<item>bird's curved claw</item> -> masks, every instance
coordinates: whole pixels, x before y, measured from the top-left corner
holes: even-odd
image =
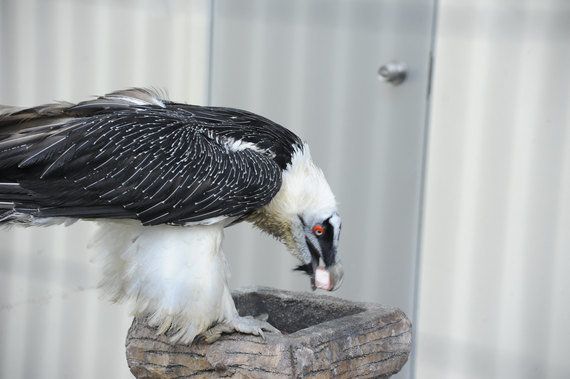
[[[227,333],[240,332],[238,333],[249,334],[259,336],[264,340],[266,339],[265,332],[281,334],[279,330],[267,322],[268,316],[267,314],[261,314],[255,317],[251,316],[240,317],[242,316],[236,316],[230,321],[217,324],[205,332],[201,334],[199,338],[207,343],[212,343],[218,340],[222,334]]]

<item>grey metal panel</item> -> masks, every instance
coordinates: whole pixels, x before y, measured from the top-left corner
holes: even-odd
[[[159,1],[115,0],[0,0],[0,104],[31,105],[59,100],[75,101],[121,88],[136,86],[154,86],[168,89],[171,98],[181,101],[202,103],[206,102],[209,17],[209,2],[205,0],[163,0]],[[96,288],[100,273],[99,267],[91,262],[92,255],[85,250],[94,228],[91,223],[79,223],[69,228],[53,227],[43,229],[1,228],[0,233],[0,378],[131,378],[125,359],[124,341],[130,320],[127,307],[110,304]]]
[[[339,199],[344,218],[343,255],[348,277],[340,296],[395,304],[411,311],[423,126],[432,2],[407,1],[216,1],[212,82],[212,103],[249,108],[293,128],[311,142],[314,156],[327,173]],[[60,99],[76,100],[125,86],[150,85],[168,88],[172,99],[203,103],[208,73],[204,65],[208,29],[207,0],[136,1],[0,0],[0,103],[27,105]],[[92,229],[79,224],[69,231],[59,229],[2,231],[0,284],[3,288],[0,313],[0,377],[36,376],[43,369],[43,377],[97,377],[125,375],[122,347],[115,342],[122,339],[127,320],[122,310],[98,301],[95,290],[80,291],[95,284],[97,275],[87,265],[83,242]],[[225,246],[233,267],[234,284],[265,284],[286,288],[309,289],[306,277],[288,271],[296,262],[278,244],[243,225],[228,231],[229,239]],[[410,67],[409,80],[399,87],[391,87],[375,80],[378,66],[394,58],[406,61]],[[91,342],[72,352],[78,338]],[[26,367],[26,361],[35,358],[40,362],[37,367]],[[36,336],[43,340],[38,346],[30,344]],[[71,353],[67,361],[61,351]]]
[[[418,378],[517,378],[570,378],[570,291],[570,2],[563,0],[541,1],[443,0],[439,2],[438,25],[425,203],[419,310],[416,373]]]
[[[338,295],[345,297],[395,305],[412,314],[419,211],[420,188],[432,13],[433,1],[239,1],[220,0],[215,2],[214,25],[212,104],[245,108],[266,116],[292,129],[310,142],[314,159],[323,168],[338,199],[343,220],[341,252],[346,271],[344,284]],[[277,243],[246,226],[228,229],[226,252],[232,264],[235,285],[262,284],[293,289],[310,289],[306,277],[289,271],[296,263]],[[408,80],[398,87],[381,82],[376,78],[378,66],[393,59],[405,61],[410,69]]]

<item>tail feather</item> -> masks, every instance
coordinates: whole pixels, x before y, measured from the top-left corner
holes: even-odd
[[[27,225],[31,223],[33,218],[30,215],[18,212],[13,209],[9,210],[4,210],[0,209],[0,226],[8,224],[20,224]]]

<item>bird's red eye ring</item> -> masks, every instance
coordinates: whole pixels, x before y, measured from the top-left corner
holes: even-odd
[[[322,225],[318,224],[319,225],[315,225],[312,229],[313,232],[316,236],[320,236],[324,234],[324,227]]]

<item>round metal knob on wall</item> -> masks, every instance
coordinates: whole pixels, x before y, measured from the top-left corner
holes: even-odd
[[[407,75],[407,66],[404,62],[392,61],[381,66],[378,70],[378,76],[381,81],[387,82],[393,85],[398,85],[402,83],[406,79]]]

